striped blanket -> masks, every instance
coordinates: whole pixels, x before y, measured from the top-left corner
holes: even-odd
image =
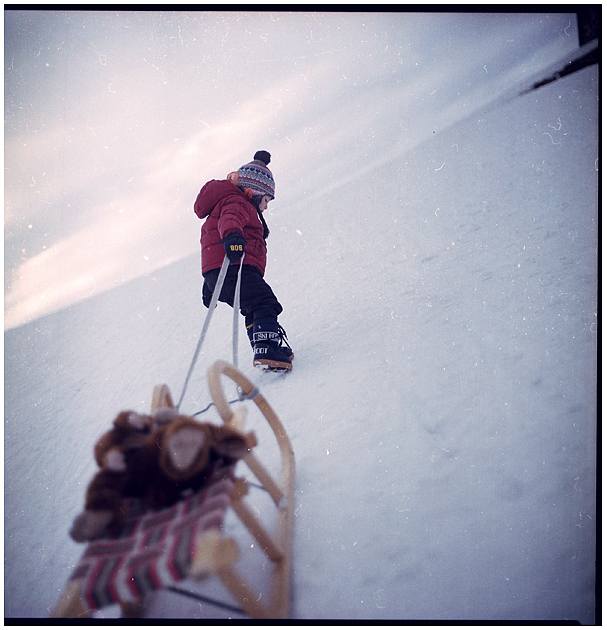
[[[157,511],[143,511],[141,505],[134,502],[129,505],[129,514],[121,531],[116,537],[96,540],[89,543],[79,563],[70,577],[71,581],[82,581],[82,596],[91,609],[97,610],[114,603],[135,603],[151,591],[174,585],[187,577],[192,561],[198,536],[203,532],[213,529],[221,529],[233,486],[233,468],[225,468],[216,471],[210,484],[171,507]]]

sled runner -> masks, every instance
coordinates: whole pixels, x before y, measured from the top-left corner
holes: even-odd
[[[240,432],[246,413],[245,406],[232,412],[223,392],[221,376],[227,376],[239,386],[243,399],[252,399],[266,419],[277,441],[280,454],[280,473],[276,480],[257,458],[252,447],[243,460],[271,498],[275,515],[273,531],[266,527],[244,500],[250,486],[245,479],[234,477],[235,464],[228,466],[219,463],[207,483],[191,495],[166,509],[130,514],[117,536],[90,541],[52,612],[51,617],[89,617],[92,611],[116,603],[120,604],[123,617],[141,616],[145,596],[159,589],[179,591],[176,585],[183,580],[192,579],[198,581],[216,575],[245,614],[253,618],[288,618],[290,610],[290,588],[294,507],[295,461],[290,441],[279,418],[256,387],[235,367],[224,361],[217,361],[208,370],[209,391],[224,424]],[[233,512],[264,553],[261,572],[266,574],[269,559],[272,571],[264,592],[260,592],[258,583],[254,589],[235,567],[240,555],[237,541],[223,533],[224,518],[229,511]],[[172,397],[166,384],[153,388],[152,413],[164,408],[174,409]]]

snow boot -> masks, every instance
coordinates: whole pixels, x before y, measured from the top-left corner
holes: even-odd
[[[252,340],[254,352],[254,366],[260,366],[266,370],[289,371],[292,369],[292,362],[293,354],[292,350],[286,341],[286,334],[283,328],[274,320],[258,320],[253,323],[253,329]]]
[[[287,336],[285,331],[283,327],[279,325],[278,331],[281,336],[281,345],[280,347],[287,355],[292,361],[294,358],[294,354],[287,341]],[[255,345],[253,334],[254,326],[255,325],[251,324],[246,327],[247,334],[252,348],[254,351]]]

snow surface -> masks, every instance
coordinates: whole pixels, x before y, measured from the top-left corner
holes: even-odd
[[[596,465],[598,72],[596,65],[494,109],[478,112],[382,167],[362,174],[356,186],[337,186],[311,200],[302,200],[267,216],[270,230],[267,278],[286,309],[281,319],[296,354],[290,375],[265,375],[254,371],[244,330],[240,330],[239,366],[260,388],[285,425],[293,443],[297,466],[292,617],[306,619],[578,620],[589,625],[595,621]],[[176,398],[180,393],[206,313],[200,302],[199,256],[190,256],[159,271],[5,334],[5,617],[46,617],[83,549],[66,535],[95,469],[91,446],[120,409],[149,410],[153,386],[166,381]],[[219,305],[181,410],[194,413],[210,402],[204,372],[216,358],[231,359],[231,308]],[[175,597],[165,610],[169,616],[201,614],[200,604]]]

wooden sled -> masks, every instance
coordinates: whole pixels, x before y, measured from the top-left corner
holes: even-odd
[[[268,422],[276,438],[280,452],[280,476],[275,480],[252,451],[243,460],[271,497],[277,511],[274,532],[269,532],[245,501],[249,486],[244,479],[237,479],[229,496],[229,507],[257,542],[272,566],[267,592],[260,594],[258,589],[254,591],[236,570],[235,564],[240,555],[237,541],[216,529],[202,533],[197,539],[188,577],[198,581],[215,574],[232,595],[245,614],[252,618],[271,619],[287,619],[290,612],[291,572],[294,513],[295,461],[290,441],[280,420],[257,388],[235,367],[224,361],[217,361],[209,369],[207,374],[211,396],[224,423],[242,431],[243,407],[232,412],[226,400],[221,383],[221,376],[225,375],[237,383],[246,398],[253,400]],[[91,611],[83,596],[83,581],[72,576],[50,617],[89,617]],[[169,389],[165,384],[154,387],[151,409],[153,413],[163,408],[175,408]],[[121,603],[122,617],[139,616],[143,602]]]

